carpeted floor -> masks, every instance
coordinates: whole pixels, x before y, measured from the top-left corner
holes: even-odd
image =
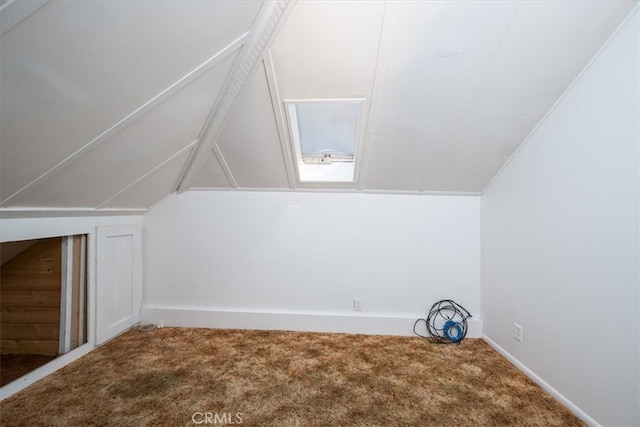
[[[0,406],[2,426],[178,426],[239,424],[251,426],[583,426],[580,421],[481,340],[467,338],[459,345],[436,345],[419,338],[337,334],[170,328],[155,329],[137,328],[126,333],[52,375],[2,402]]]

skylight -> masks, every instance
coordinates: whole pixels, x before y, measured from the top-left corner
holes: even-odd
[[[342,99],[340,100],[303,100],[285,101],[287,107],[291,136],[297,164],[298,175],[300,182],[354,182],[355,161],[360,122],[361,110],[364,99]]]

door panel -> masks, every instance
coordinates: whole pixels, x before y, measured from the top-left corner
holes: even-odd
[[[141,244],[140,227],[136,225],[122,226],[98,227],[97,232],[97,261],[96,306],[96,344],[100,344],[131,327],[139,321],[139,314],[141,299]]]

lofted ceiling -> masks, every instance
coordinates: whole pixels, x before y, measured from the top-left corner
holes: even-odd
[[[257,1],[136,1],[0,0],[0,208],[7,210],[38,208],[147,209],[176,190],[205,189],[333,190],[382,192],[479,194],[521,144],[634,7],[637,1],[340,1],[261,2]],[[284,106],[285,99],[365,98],[365,105],[356,161],[355,183],[298,183]]]

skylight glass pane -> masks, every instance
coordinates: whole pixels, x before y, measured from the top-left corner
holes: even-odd
[[[304,102],[295,104],[301,154],[304,156],[330,154],[345,156],[354,156],[358,117],[360,102],[332,101],[326,102]]]

